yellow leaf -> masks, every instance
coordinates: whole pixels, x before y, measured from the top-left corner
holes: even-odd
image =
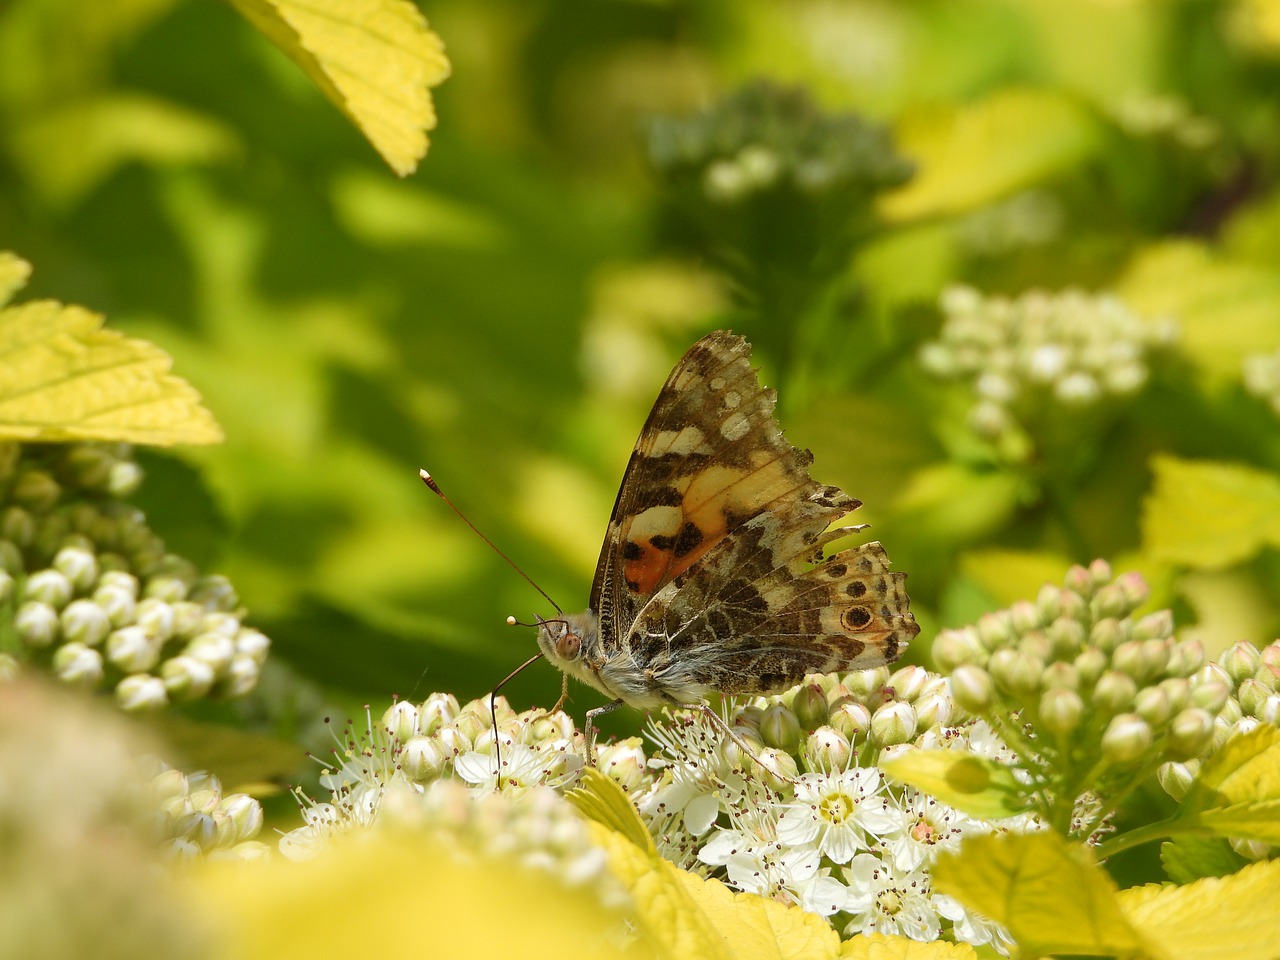
[[[1229,877],[1203,879],[1182,886],[1153,884],[1119,892],[1118,903],[1128,921],[1147,943],[1158,950],[1157,956],[1170,960],[1216,960],[1226,957],[1236,960],[1274,960],[1280,950],[1280,912],[1276,904],[1276,891],[1280,889],[1280,860],[1250,864]]]
[[[330,100],[349,117],[397,174],[403,176],[413,172],[428,148],[427,131],[435,128],[436,116],[429,88],[446,80],[451,70],[439,37],[430,30],[420,10],[406,0],[231,0],[232,4],[272,42],[297,63]]]
[[[1247,733],[1233,738],[1205,762],[1197,779],[1184,801],[1179,821],[1190,821],[1221,836],[1253,839],[1271,843],[1280,843],[1280,728],[1265,723]]]
[[[1280,272],[1250,263],[1234,262],[1213,256],[1202,244],[1185,241],[1158,244],[1134,259],[1115,291],[1136,311],[1147,316],[1171,315],[1179,324],[1182,354],[1213,378],[1238,382],[1244,356],[1273,351],[1280,338],[1280,311],[1275,307],[1280,296]]]
[[[1028,808],[1024,795],[1026,787],[1014,777],[1011,769],[993,761],[956,750],[913,750],[880,764],[881,770],[889,777],[912,786],[965,813],[987,819],[1002,819],[1025,812]]]
[[[960,559],[960,571],[979,585],[998,607],[1008,607],[1017,600],[1035,596],[1045,583],[1060,585],[1072,561],[1059,553],[993,548],[967,552]]]
[[[1004,926],[1029,958],[1053,954],[1116,955],[1129,956],[1146,947],[1117,905],[1115,884],[1084,848],[1069,844],[1056,834],[1047,831],[1038,833],[991,835],[966,840],[958,854],[942,854],[933,870],[934,889],[951,896]]]
[[[31,272],[30,264],[9,251],[0,250],[0,308],[8,303],[15,292],[25,286]]]
[[[1266,546],[1280,544],[1280,476],[1244,465],[1210,461],[1191,461],[1160,454],[1151,460],[1155,484],[1143,503],[1142,524],[1144,546],[1156,558],[1201,570],[1222,568],[1247,560]]]
[[[1045,89],[1004,89],[976,103],[957,106],[920,108],[907,113],[894,131],[899,150],[918,163],[918,174],[902,188],[882,198],[880,212],[891,221],[961,213],[977,208],[1076,166],[1098,149],[1099,127],[1086,108],[1067,94]]]
[[[842,944],[840,960],[977,960],[978,953],[968,944],[956,944],[940,941],[926,943],[903,937],[878,934],[856,936]]]
[[[240,960],[278,960],[289,957],[490,956],[564,960],[623,957],[617,945],[620,916],[604,911],[590,891],[569,889],[546,876],[504,862],[484,860],[462,861],[430,839],[389,830],[368,832],[332,847],[313,860],[298,864],[278,859],[262,862],[206,865],[195,878],[200,887],[200,901],[220,923],[226,947],[218,956]]]
[[[619,785],[597,769],[593,767],[585,770],[578,786],[565,794],[566,799],[587,817],[613,830],[650,855],[657,856],[657,849],[636,809]]]
[[[153,345],[102,329],[102,317],[83,308],[50,301],[35,301],[0,309],[0,438],[41,441],[99,440],[161,445],[180,443],[213,443],[222,440],[221,431],[192,386],[169,373],[170,357]],[[15,276],[13,261],[0,261],[0,290],[5,286],[4,273]]]

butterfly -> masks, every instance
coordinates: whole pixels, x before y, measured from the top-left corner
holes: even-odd
[[[742,337],[722,330],[699,339],[678,362],[659,393],[624,473],[600,554],[586,612],[538,620],[537,642],[542,656],[566,673],[603,693],[611,702],[586,714],[589,743],[596,716],[625,704],[640,708],[700,705],[709,694],[766,694],[794,686],[807,675],[872,668],[896,660],[920,629],[910,611],[902,572],[891,572],[884,548],[876,541],[825,555],[825,546],[865,527],[831,526],[861,505],[836,486],[819,484],[808,475],[813,455],[788,443],[773,413],[777,394],[761,385],[750,363],[750,344]]]

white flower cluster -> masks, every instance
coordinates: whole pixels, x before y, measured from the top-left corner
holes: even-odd
[[[270,855],[270,847],[256,839],[263,825],[263,811],[258,801],[245,794],[224,794],[219,779],[206,771],[188,774],[161,764],[161,768],[149,782],[148,808],[154,808],[153,829],[168,855],[176,859],[191,860],[203,855],[210,858],[256,859]]]

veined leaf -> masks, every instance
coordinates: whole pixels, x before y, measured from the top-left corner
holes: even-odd
[[[584,770],[579,786],[565,793],[565,798],[587,817],[613,830],[649,854],[657,856],[657,850],[648,831],[631,801],[619,786],[593,766]]]
[[[1006,927],[1027,957],[1063,954],[1126,956],[1137,954],[1147,946],[1126,919],[1117,903],[1115,883],[1082,846],[1070,845],[1055,833],[988,835],[965,840],[958,854],[943,854],[933,869],[934,887]]]
[[[914,750],[880,764],[882,771],[891,778],[910,785],[965,813],[987,819],[1007,818],[1025,812],[1028,808],[1024,795],[1026,788],[1014,777],[1011,769],[993,761],[956,750]]]
[[[1182,806],[1183,813],[1171,827],[1171,832],[1178,832],[1179,824],[1192,825],[1220,836],[1252,839],[1270,843],[1280,843],[1280,729],[1264,724],[1246,734],[1232,738],[1205,763]]]
[[[1185,835],[1161,844],[1160,858],[1166,874],[1174,882],[1183,884],[1207,877],[1222,877],[1235,873],[1248,862],[1233,850],[1224,838]]]
[[[171,359],[152,344],[102,329],[103,317],[82,308],[45,300],[0,309],[0,438],[45,441],[88,440],[121,441],[165,446],[180,443],[218,443],[223,437],[210,412],[200,404],[198,393],[187,382],[169,373]],[[0,261],[0,289],[4,288],[6,271],[11,289],[21,272],[12,261]]]
[[[1280,886],[1280,860],[1252,864],[1228,877],[1203,879],[1186,885],[1154,884],[1121,891],[1116,898],[1129,924],[1141,935],[1153,956],[1173,960],[1217,960],[1226,956],[1236,960],[1274,960],[1280,940],[1280,912],[1276,908],[1275,895]]]
[[[978,955],[971,945],[963,943],[950,943],[942,941],[922,942],[903,937],[880,934],[858,935],[841,944],[841,960],[977,960]]]
[[[397,174],[403,176],[413,172],[428,148],[427,132],[437,125],[430,89],[448,77],[451,69],[439,37],[431,31],[419,9],[405,0],[229,0],[260,31],[296,63],[338,108],[348,116]]]
[[[1155,482],[1143,505],[1142,527],[1145,547],[1156,558],[1198,569],[1218,569],[1246,560],[1266,546],[1280,544],[1280,477],[1245,465],[1210,461],[1189,461],[1163,455],[1151,458]]]

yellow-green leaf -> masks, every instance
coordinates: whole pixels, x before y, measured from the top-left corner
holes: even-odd
[[[1011,769],[994,761],[955,750],[914,750],[880,764],[882,771],[889,777],[912,786],[970,815],[987,819],[1007,818],[1027,811],[1024,786],[1014,777]]]
[[[1158,559],[1198,569],[1218,569],[1249,559],[1265,546],[1280,544],[1280,476],[1241,464],[1184,460],[1165,455],[1152,457],[1153,489],[1144,501],[1142,519],[1143,540],[1147,551]]]
[[[15,292],[25,286],[31,274],[31,265],[11,252],[0,250],[0,308],[8,303]]]
[[[1167,877],[1177,883],[1189,883],[1205,877],[1222,877],[1236,872],[1248,862],[1233,850],[1224,838],[1209,836],[1199,836],[1188,834],[1160,844],[1160,858]]]
[[[55,301],[36,301],[0,309],[0,438],[45,441],[88,440],[120,441],[158,445],[215,443],[223,437],[210,412],[200,404],[199,395],[187,382],[169,373],[171,358],[155,346],[102,328],[103,317],[77,306],[65,306]]]
[[[412,173],[428,148],[427,132],[435,127],[436,117],[430,89],[447,78],[451,70],[439,37],[430,30],[421,12],[407,0],[233,0],[232,4],[269,39],[300,66],[332,102],[350,118],[389,165],[402,176]]]
[[[564,795],[585,816],[613,830],[650,855],[657,856],[657,850],[649,833],[633,804],[619,785],[593,766],[584,770],[579,785]]]
[[[1280,860],[1252,864],[1229,877],[1204,879],[1182,886],[1153,884],[1119,892],[1117,901],[1127,920],[1148,945],[1150,954],[1163,960],[1274,960],[1280,950],[1280,912],[1277,908],[1276,893],[1280,888]]]
[[[1168,315],[1178,320],[1182,350],[1189,360],[1215,379],[1239,381],[1242,359],[1249,354],[1271,352],[1280,340],[1280,272],[1250,263],[1234,262],[1217,257],[1202,245],[1188,240],[1158,244],[1134,259],[1115,291],[1135,310],[1147,316]]]
[[[922,942],[903,937],[880,934],[858,935],[842,943],[841,960],[976,960],[978,955],[970,944],[955,944],[942,941]]]
[[[919,108],[906,114],[896,127],[895,134],[899,150],[918,164],[918,174],[904,187],[884,197],[880,209],[885,218],[895,221],[961,213],[977,208],[1077,166],[1097,150],[1100,142],[1098,122],[1078,100],[1057,90],[1013,88],[1002,90],[976,103],[955,106]]]
[[[960,571],[979,585],[998,607],[1008,607],[1017,600],[1035,596],[1044,583],[1060,584],[1072,562],[1065,556],[1055,552],[1002,549],[993,548],[967,552],[960,557]]]
[[[1115,883],[1082,846],[1070,845],[1055,833],[989,835],[966,840],[958,854],[942,854],[933,870],[934,889],[951,896],[1006,927],[1027,957],[1055,954],[1132,955],[1144,947],[1142,939],[1128,923],[1117,904]]]
[[[1182,806],[1183,812],[1170,832],[1177,832],[1177,824],[1190,823],[1221,836],[1252,839],[1270,843],[1280,843],[1280,728],[1264,724],[1245,734],[1231,739],[1205,763]]]

